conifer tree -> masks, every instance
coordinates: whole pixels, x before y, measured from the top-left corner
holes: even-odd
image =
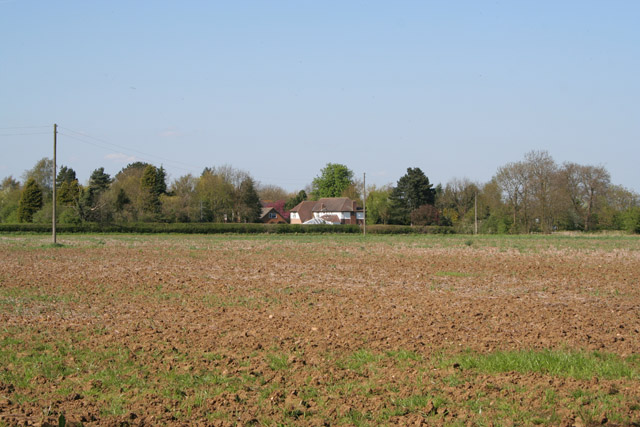
[[[56,182],[57,188],[61,187],[63,183],[71,184],[75,180],[77,179],[76,173],[73,169],[66,166],[61,166],[58,173],[56,178]]]
[[[20,222],[33,222],[33,215],[43,207],[43,194],[42,190],[35,180],[34,178],[29,178],[21,195],[18,210],[18,218]]]
[[[161,206],[158,191],[160,187],[158,183],[158,170],[152,165],[147,165],[144,170],[140,182],[142,193],[142,207],[144,211],[151,212],[158,212]]]
[[[239,220],[242,222],[257,222],[261,213],[262,207],[254,182],[251,178],[245,178],[240,185],[239,189],[240,201],[240,205]]]
[[[410,223],[410,215],[412,211],[424,205],[434,205],[436,192],[428,178],[421,169],[417,168],[407,168],[407,173],[398,180],[397,186],[393,188],[390,197],[392,208],[392,219],[393,223],[406,224]]]

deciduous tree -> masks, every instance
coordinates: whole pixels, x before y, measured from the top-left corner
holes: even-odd
[[[362,204],[362,194],[363,182],[358,179],[353,179],[351,184],[341,193],[341,197],[346,197],[352,200],[356,201],[360,204]]]
[[[386,224],[389,222],[391,215],[391,205],[390,196],[392,189],[391,185],[387,185],[379,188],[374,185],[369,187],[367,191],[366,208],[366,218],[367,224]]]
[[[344,165],[340,164],[328,163],[322,170],[320,175],[315,178],[312,183],[312,195],[314,199],[329,197],[341,197],[343,193],[353,182],[353,172]]]
[[[440,214],[438,210],[435,206],[431,205],[425,204],[414,210],[410,213],[411,221],[411,225],[438,225],[440,218]]]
[[[199,179],[190,174],[186,174],[173,181],[169,189],[168,194],[161,197],[163,213],[163,217],[170,222],[182,222],[199,221],[199,206],[197,206],[196,193],[196,186]]]
[[[523,230],[529,232],[529,212],[530,186],[528,169],[523,162],[512,162],[500,167],[494,177],[494,180],[502,193],[503,199],[511,209],[512,217],[512,228],[511,232],[516,233]]]
[[[560,173],[568,196],[575,213],[582,218],[582,226],[585,231],[593,229],[595,225],[594,216],[601,206],[601,201],[604,201],[605,195],[610,185],[610,176],[604,167],[586,166],[570,162],[565,162],[562,167]]]
[[[448,182],[436,200],[436,207],[442,211],[444,217],[454,225],[456,225],[467,217],[467,213],[473,211],[476,197],[479,192],[479,188],[478,184],[472,182],[466,178],[461,179],[455,178]]]
[[[283,188],[276,185],[266,184],[268,185],[260,185],[258,191],[259,196],[262,201],[268,201],[275,202],[281,200],[287,200],[289,197],[289,193]]]
[[[17,222],[18,218],[17,216],[18,206],[21,195],[20,183],[11,176],[10,176],[3,179],[2,183],[0,183],[0,222]]]
[[[556,163],[547,151],[534,151],[525,154],[525,163],[529,180],[533,214],[536,222],[536,226],[543,232],[548,233],[552,231],[557,212],[557,200],[553,197],[557,188],[557,172],[558,168]]]
[[[200,204],[200,217],[202,221],[209,222],[225,222],[231,219],[233,215],[233,198],[234,188],[232,184],[226,180],[224,176],[214,173],[214,170],[207,167],[199,179],[196,188],[197,199]]]

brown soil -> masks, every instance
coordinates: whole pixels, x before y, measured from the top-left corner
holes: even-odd
[[[583,379],[537,372],[485,372],[446,361],[459,353],[482,354],[511,350],[552,350],[611,353],[638,366],[640,347],[640,252],[631,250],[542,249],[522,252],[489,247],[443,246],[428,248],[399,238],[368,241],[343,238],[231,239],[198,237],[144,238],[62,239],[65,248],[41,248],[31,238],[7,237],[0,241],[0,343],[15,352],[0,369],[0,425],[57,425],[61,413],[70,425],[121,425],[192,424],[212,425],[285,424],[310,425],[357,424],[470,424],[626,425],[640,421],[640,384],[636,369],[633,377],[607,379],[606,375]],[[59,370],[51,373],[41,370],[47,362]]]

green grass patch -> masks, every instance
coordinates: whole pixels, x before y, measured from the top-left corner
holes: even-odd
[[[288,370],[289,368],[288,355],[281,353],[269,353],[266,358],[268,365],[271,369],[275,371],[284,370]]]
[[[376,363],[382,360],[384,357],[383,355],[377,354],[365,349],[362,349],[355,352],[343,359],[338,362],[338,366],[343,369],[348,369],[360,373],[362,372],[364,368],[370,368]]]
[[[391,402],[396,406],[396,411],[393,415],[402,415],[414,412],[421,412],[423,416],[429,416],[435,414],[439,408],[446,404],[446,400],[442,397],[429,395],[413,395],[408,397],[395,399]]]
[[[34,287],[4,287],[0,289],[0,306],[5,305],[15,307],[19,307],[25,304],[32,303],[57,304],[75,302],[77,301],[77,297],[69,294],[51,294],[45,293],[42,289]]]
[[[635,359],[624,359],[616,355],[597,352],[592,353],[573,351],[543,350],[544,351],[526,350],[522,351],[498,352],[487,354],[480,354],[472,352],[462,353],[447,360],[445,364],[449,366],[456,363],[463,369],[474,369],[485,373],[508,372],[513,371],[523,373],[534,372],[580,379],[600,378],[609,379],[640,379],[640,371]]]
[[[402,349],[397,350],[387,351],[386,354],[389,357],[399,362],[416,361],[420,361],[423,359],[421,355],[413,351],[406,350]]]
[[[61,248],[65,247],[65,245],[61,243],[55,242],[57,243],[50,243],[41,245],[41,248],[46,248],[44,249],[53,248]]]
[[[345,415],[339,419],[340,423],[345,424],[352,425],[357,427],[362,426],[367,426],[372,425],[371,422],[373,419],[372,415],[368,412],[362,412],[355,409],[350,409]]]

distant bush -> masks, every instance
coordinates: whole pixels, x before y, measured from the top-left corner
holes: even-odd
[[[640,233],[640,208],[636,207],[635,208],[631,208],[625,211],[621,215],[621,222],[622,228],[628,232],[638,234]]]
[[[356,225],[311,225],[289,224],[233,223],[144,223],[106,224],[85,222],[77,224],[57,224],[56,229],[58,233],[139,233],[143,234],[164,233],[207,234],[257,234],[261,233],[274,234],[355,234],[363,233],[361,227]],[[452,227],[442,226],[407,226],[385,225],[369,225],[366,233],[375,234],[450,234],[454,232]],[[0,227],[0,232],[51,233],[51,225],[39,223],[16,223],[12,224],[2,223]]]

